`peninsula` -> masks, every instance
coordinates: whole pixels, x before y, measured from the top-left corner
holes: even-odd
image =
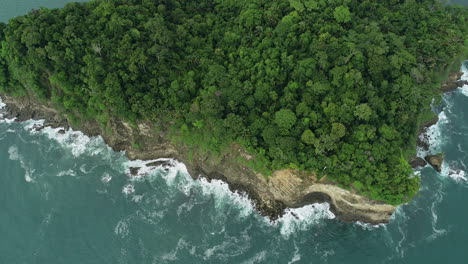
[[[0,95],[6,104],[9,116],[20,120],[47,119],[46,125],[71,127],[92,136],[101,135],[107,143],[117,151],[126,150],[130,159],[175,158],[185,163],[194,179],[200,176],[227,181],[232,190],[246,191],[262,214],[276,219],[286,207],[297,207],[314,202],[326,201],[341,220],[374,223],[387,223],[397,205],[410,201],[419,190],[419,178],[413,175],[409,160],[414,157],[419,129],[432,118],[429,106],[434,98],[440,98],[441,86],[455,60],[466,54],[467,9],[445,6],[437,1],[400,1],[242,0],[151,1],[117,0],[69,4],[61,9],[39,9],[0,25]]]

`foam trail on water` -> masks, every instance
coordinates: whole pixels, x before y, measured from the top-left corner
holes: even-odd
[[[436,206],[440,204],[441,200],[442,201],[445,194],[439,188],[439,192],[435,193],[436,199],[431,205],[432,223],[433,234],[429,237],[428,238],[429,240],[433,240],[447,233],[448,231],[445,229],[439,229],[437,228],[438,216],[435,210]]]
[[[387,226],[384,224],[378,224],[374,225],[374,224],[365,223],[358,221],[357,221],[353,224],[363,229],[364,230],[371,231],[375,230],[379,228],[384,228]]]
[[[295,251],[293,256],[291,260],[287,263],[290,264],[295,263],[301,260],[301,255],[299,253],[299,249],[295,243],[294,245]]]
[[[34,181],[33,174],[35,171],[35,170],[31,168],[31,167],[26,161],[23,156],[19,154],[19,151],[17,146],[13,145],[12,147],[11,145],[8,151],[9,155],[9,159],[15,161],[19,161],[21,166],[25,171],[25,173],[24,177],[27,182],[32,182]]]

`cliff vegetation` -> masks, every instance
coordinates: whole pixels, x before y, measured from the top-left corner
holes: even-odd
[[[415,138],[432,99],[440,94],[438,81],[439,73],[464,51],[468,13],[464,8],[444,6],[436,0],[181,0],[116,0],[69,4],[61,9],[39,9],[0,25],[0,92],[19,96],[30,96],[51,102],[73,122],[95,118],[104,128],[111,118],[120,118],[132,123],[142,120],[151,122],[174,141],[211,154],[226,151],[234,142],[252,156],[246,165],[267,176],[274,170],[291,168],[315,173],[366,196],[392,204],[400,204],[413,197],[419,188],[419,179],[412,176],[407,153],[415,147]]]

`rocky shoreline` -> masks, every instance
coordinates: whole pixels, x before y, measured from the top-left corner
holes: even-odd
[[[442,164],[444,160],[444,153],[438,153],[436,154],[429,154],[423,157],[414,157],[409,160],[410,165],[415,169],[424,167],[428,164],[432,166],[436,171],[440,173],[442,169]],[[441,84],[440,92],[445,93],[449,93],[464,85],[468,85],[468,81],[461,79],[463,72],[451,72],[448,76],[447,80]],[[426,133],[429,128],[434,125],[439,121],[439,117],[437,116],[422,125],[419,131],[418,136],[417,146],[424,151],[428,151],[430,146],[429,145],[429,139]]]
[[[290,169],[273,172],[272,176],[268,178],[235,161],[237,157],[242,157],[248,160],[252,158],[235,144],[231,145],[232,151],[215,158],[196,153],[189,155],[188,146],[174,144],[161,133],[156,131],[150,122],[138,122],[135,126],[118,119],[110,119],[105,130],[94,120],[83,121],[77,125],[70,123],[66,116],[62,115],[47,102],[41,102],[29,97],[16,97],[0,94],[2,101],[6,104],[4,118],[14,118],[18,121],[45,119],[44,126],[63,127],[63,132],[70,128],[81,131],[88,136],[102,136],[105,142],[116,151],[125,151],[129,159],[152,160],[163,158],[175,159],[184,163],[189,173],[195,180],[202,176],[210,180],[215,179],[222,180],[228,184],[231,191],[236,191],[247,194],[254,204],[257,211],[261,214],[275,220],[284,214],[286,208],[297,208],[309,204],[319,202],[329,202],[331,211],[341,220],[349,222],[356,221],[373,224],[388,223],[396,207],[358,195],[350,191],[341,188],[323,178],[319,180],[314,174],[308,174]],[[411,161],[411,165],[425,166],[425,162],[422,158]],[[130,174],[137,175],[139,168],[130,168]],[[460,75],[456,73],[456,78],[450,77],[451,82],[458,82]],[[148,166],[164,165],[163,163],[153,164],[149,162]],[[435,124],[436,120],[423,126],[425,127]],[[132,143],[137,141],[142,143],[137,146]],[[442,87],[454,87],[449,83]],[[41,130],[41,126],[32,129]]]

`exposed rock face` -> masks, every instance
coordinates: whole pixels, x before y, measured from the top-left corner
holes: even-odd
[[[444,92],[450,92],[464,85],[468,85],[468,81],[464,80],[460,80],[460,79],[463,74],[463,72],[453,72],[449,74],[448,79],[443,84],[442,82],[441,91]]]
[[[338,187],[324,179],[318,180],[315,176],[292,170],[284,170],[275,172],[271,177],[267,178],[236,162],[239,156],[248,160],[252,157],[243,152],[239,146],[232,144],[232,151],[215,158],[209,157],[196,153],[189,157],[188,147],[184,145],[176,145],[172,143],[161,133],[157,133],[149,122],[139,122],[136,126],[117,119],[111,119],[105,131],[94,121],[83,121],[77,126],[72,126],[73,129],[81,131],[89,136],[101,135],[106,143],[117,151],[125,150],[130,159],[148,160],[162,158],[173,158],[184,162],[191,176],[195,179],[201,176],[205,177],[209,180],[219,179],[228,183],[231,190],[247,193],[252,200],[260,214],[267,216],[274,220],[283,214],[285,208],[299,207],[316,202],[328,202],[333,213],[343,221],[358,221],[375,224],[388,222],[396,207],[363,197]],[[26,98],[16,98],[0,94],[8,108],[5,117],[10,118],[16,117],[18,121],[24,121],[30,119],[46,119],[46,126],[69,128],[69,124],[66,117],[60,115],[52,106]],[[140,142],[139,146],[135,146],[132,142]]]
[[[425,157],[425,159],[436,171],[440,173],[441,171],[442,165],[444,158],[443,152],[435,155],[429,155]]]
[[[413,157],[409,162],[413,169],[414,168],[421,168],[426,166],[427,164],[427,163],[423,158],[417,157]]]

